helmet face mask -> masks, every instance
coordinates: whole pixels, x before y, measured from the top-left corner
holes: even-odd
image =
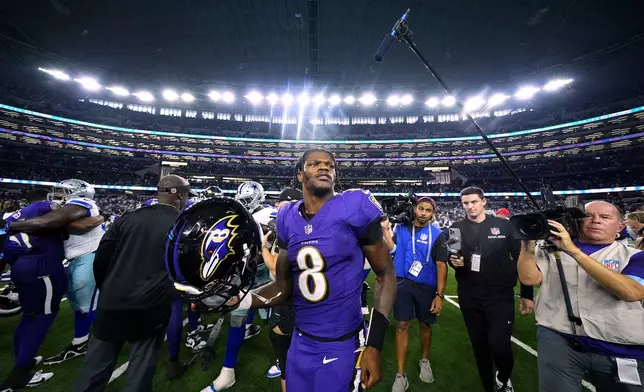
[[[166,267],[170,277],[175,283],[175,287],[180,294],[191,302],[203,304],[212,311],[225,311],[231,308],[226,304],[232,296],[243,295],[253,286],[257,269],[257,256],[261,247],[261,239],[258,227],[250,214],[239,202],[227,197],[217,197],[204,200],[183,211],[170,231],[166,243]]]

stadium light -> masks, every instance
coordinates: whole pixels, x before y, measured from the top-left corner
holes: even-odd
[[[165,100],[172,102],[176,101],[179,97],[179,94],[175,91],[171,89],[166,89],[162,91],[162,95]]]
[[[558,80],[553,80],[544,85],[543,90],[551,92],[554,91],[558,90],[560,88],[573,82],[573,80],[571,79],[556,79]]]
[[[353,96],[350,95],[344,98],[344,103],[349,105],[353,105],[354,104],[356,100]]]
[[[294,100],[293,96],[291,94],[287,93],[286,93],[281,96],[282,105],[286,107],[287,107],[293,104]]]
[[[96,79],[89,77],[83,77],[81,78],[73,79],[77,82],[85,89],[89,91],[96,91],[101,89],[102,87],[96,80]]]
[[[363,105],[368,106],[372,105],[378,99],[372,94],[368,93],[363,95],[362,95],[360,99],[359,100]]]
[[[46,73],[55,78],[61,80],[66,81],[71,80],[71,77],[67,74],[62,71],[58,70],[53,70],[41,68],[38,68],[39,71]]]
[[[439,104],[440,103],[438,98],[434,97],[429,97],[425,103],[428,107],[432,108],[436,108]]]
[[[308,94],[303,92],[297,97],[297,101],[300,106],[306,106],[310,101]]]
[[[524,86],[519,89],[515,94],[515,98],[522,100],[526,100],[532,98],[540,89],[536,87],[532,86]]]
[[[210,91],[208,94],[208,96],[212,101],[217,102],[220,100],[221,100],[221,94],[217,91]]]
[[[465,112],[469,112],[478,109],[484,105],[486,101],[480,96],[476,96],[470,98],[465,101],[464,106],[464,110]]]
[[[314,95],[313,102],[315,106],[319,106],[323,105],[326,101],[326,99],[323,94],[320,93],[315,96]]]
[[[400,97],[397,95],[392,95],[388,97],[386,101],[389,106],[398,106],[400,103]]]
[[[133,94],[135,96],[139,99],[144,102],[150,102],[154,101],[154,97],[150,92],[146,91],[140,91]]]
[[[185,92],[181,94],[181,98],[184,102],[189,103],[190,103],[194,102],[195,98],[193,95],[187,92]]]
[[[130,94],[130,92],[125,88],[121,86],[113,86],[111,87],[107,87],[106,89],[110,91],[114,94],[118,96],[129,96]]]
[[[230,103],[234,102],[235,98],[235,96],[232,92],[228,91],[224,91],[221,96],[223,101],[226,103]]]
[[[333,106],[340,104],[342,101],[341,97],[337,94],[332,96],[328,99],[329,104],[330,104]]]
[[[455,105],[456,101],[456,99],[452,96],[445,96],[442,101],[442,105],[446,107],[452,107]]]
[[[488,107],[494,107],[503,104],[509,97],[510,96],[500,93],[496,94],[495,94],[488,99],[487,104]]]
[[[413,98],[412,95],[408,94],[406,94],[402,96],[400,100],[400,103],[405,106],[409,105],[413,102]]]
[[[269,102],[271,106],[275,105],[279,100],[279,97],[274,93],[270,93],[265,99]]]
[[[260,103],[261,103],[264,98],[259,92],[255,91],[250,91],[245,97],[252,105],[256,105]]]

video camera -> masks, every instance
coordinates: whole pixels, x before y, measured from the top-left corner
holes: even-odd
[[[271,232],[271,235],[268,237],[267,242],[271,244],[272,244],[276,241],[277,237],[276,226],[276,220],[275,218],[271,218],[264,226],[264,224],[260,224],[261,227],[264,234]]]
[[[548,239],[551,235],[548,220],[553,220],[563,225],[573,239],[579,236],[579,225],[578,221],[585,216],[583,205],[580,205],[577,197],[573,196],[567,197],[564,205],[557,205],[554,200],[554,195],[549,188],[544,187],[541,192],[542,198],[544,203],[541,212],[512,216],[510,221],[514,229],[513,235],[516,239],[523,240],[543,240]]]
[[[414,207],[418,198],[414,193],[410,193],[406,196],[401,195],[382,199],[381,204],[383,211],[387,216],[390,222],[396,224],[407,223],[412,221],[414,217]]]

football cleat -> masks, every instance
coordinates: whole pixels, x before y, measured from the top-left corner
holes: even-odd
[[[88,341],[87,341],[78,345],[71,345],[58,354],[54,356],[44,359],[44,365],[49,365],[58,364],[86,354],[88,345]]]
[[[500,392],[514,392],[514,389],[511,380],[508,379],[506,383],[501,382],[498,377],[499,373],[497,370],[496,374],[495,381],[497,387],[497,391]]]
[[[215,326],[215,324],[203,324],[199,323],[195,331],[199,333],[206,333],[211,331]]]
[[[258,325],[251,324],[246,326],[245,334],[244,339],[246,340],[251,338],[255,336],[261,332],[261,327]]]
[[[266,377],[270,379],[280,377],[282,373],[282,372],[279,366],[279,361],[277,361],[276,364],[271,367],[268,371],[266,375]]]
[[[27,387],[36,387],[41,385],[54,376],[54,372],[49,372],[45,373],[41,371],[37,371],[33,376],[29,382],[28,381]]]
[[[186,339],[185,345],[189,348],[194,351],[198,351],[206,347],[206,342],[197,331],[198,330],[196,330],[189,333]]]

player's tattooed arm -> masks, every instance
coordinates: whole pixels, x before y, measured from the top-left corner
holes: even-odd
[[[87,217],[87,209],[81,206],[69,204],[39,217],[15,222],[11,226],[11,232],[17,232],[32,233],[44,230],[51,230],[60,228],[76,220]]]
[[[96,227],[102,224],[105,220],[102,214],[94,217],[87,217],[76,220],[68,224],[67,229],[70,234],[83,234]]]
[[[290,264],[286,250],[280,249],[277,259],[276,268],[276,280],[258,289],[252,291],[250,295],[246,296],[240,305],[240,309],[249,307],[252,308],[267,308],[282,304],[292,297],[293,285],[293,276]]]

